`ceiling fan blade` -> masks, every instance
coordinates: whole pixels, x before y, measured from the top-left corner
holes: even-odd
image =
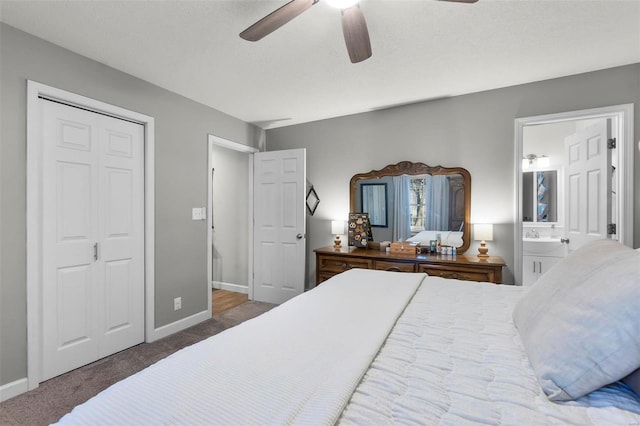
[[[258,21],[240,33],[240,37],[249,41],[257,41],[279,28],[308,9],[320,0],[293,0]]]
[[[475,3],[479,0],[438,0],[441,1],[456,2],[467,3],[472,4],[470,3]]]
[[[342,10],[342,23],[344,38],[351,62],[355,63],[363,61],[371,57],[372,53],[369,35],[364,15],[359,6],[358,5]]]

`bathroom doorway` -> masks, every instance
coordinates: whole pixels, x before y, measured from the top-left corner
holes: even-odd
[[[573,244],[569,235],[567,223],[574,219],[576,209],[569,209],[566,205],[577,197],[568,198],[571,194],[567,188],[565,143],[596,128],[605,129],[609,134],[605,139],[615,140],[615,147],[608,151],[607,163],[609,167],[603,169],[609,176],[606,181],[609,190],[606,203],[606,215],[616,227],[608,238],[614,238],[627,245],[632,246],[633,232],[632,202],[633,198],[632,130],[633,104],[564,113],[516,119],[516,187],[517,197],[515,232],[515,274],[517,284],[531,285],[552,266],[570,251],[577,248],[579,237],[575,234]],[[607,238],[606,231],[600,238]]]
[[[247,295],[252,298],[250,282],[253,273],[251,260],[252,230],[251,216],[253,195],[252,186],[253,155],[257,149],[209,134],[208,143],[209,184],[208,189],[208,223],[209,227],[208,242],[208,281],[212,289],[218,289]],[[212,299],[216,297],[214,292],[210,292]]]

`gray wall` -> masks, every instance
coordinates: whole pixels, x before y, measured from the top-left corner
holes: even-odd
[[[155,117],[155,297],[156,327],[168,324],[207,309],[206,274],[206,221],[191,221],[191,207],[207,206],[207,133],[253,146],[258,134],[255,127],[205,106],[24,33],[2,23],[0,29],[1,148],[0,227],[1,231],[0,292],[0,386],[27,376],[26,253],[26,95],[28,79]],[[182,310],[173,312],[173,297],[182,296]]]
[[[508,264],[504,282],[513,282],[515,201],[514,174],[514,119],[518,118],[629,103],[635,103],[634,171],[638,169],[640,158],[637,142],[640,131],[640,63],[627,66],[512,87],[410,105],[276,129],[267,130],[267,150],[307,148],[307,178],[314,186],[321,201],[313,217],[309,217],[307,228],[308,282],[315,283],[315,261],[313,249],[331,244],[330,220],[347,218],[349,199],[349,181],[352,175],[404,160],[420,161],[432,166],[462,167],[468,169],[472,178],[471,222],[494,222],[494,241],[488,243],[490,254],[502,256]],[[634,176],[634,247],[640,246],[640,172]],[[477,246],[474,242],[469,251],[475,252]]]

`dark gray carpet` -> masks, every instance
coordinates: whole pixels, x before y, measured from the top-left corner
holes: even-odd
[[[155,342],[141,344],[44,382],[38,388],[8,400],[0,404],[0,425],[48,425],[56,422],[64,415],[71,411],[75,406],[84,402],[109,386],[139,371],[176,351],[268,311],[276,305],[250,301],[216,315],[211,319],[192,327]]]

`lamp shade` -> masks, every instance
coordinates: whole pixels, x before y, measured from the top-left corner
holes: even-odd
[[[327,4],[328,4],[333,7],[341,9],[345,9],[353,6],[359,2],[359,0],[327,0]]]
[[[550,165],[550,158],[546,156],[541,156],[537,158],[537,161],[536,166],[539,168],[548,168]]]
[[[332,220],[334,221],[331,221],[331,233],[335,235],[339,235],[344,234],[345,226],[345,221],[336,220]]]
[[[474,224],[474,240],[490,241],[494,240],[493,239],[493,224]]]

